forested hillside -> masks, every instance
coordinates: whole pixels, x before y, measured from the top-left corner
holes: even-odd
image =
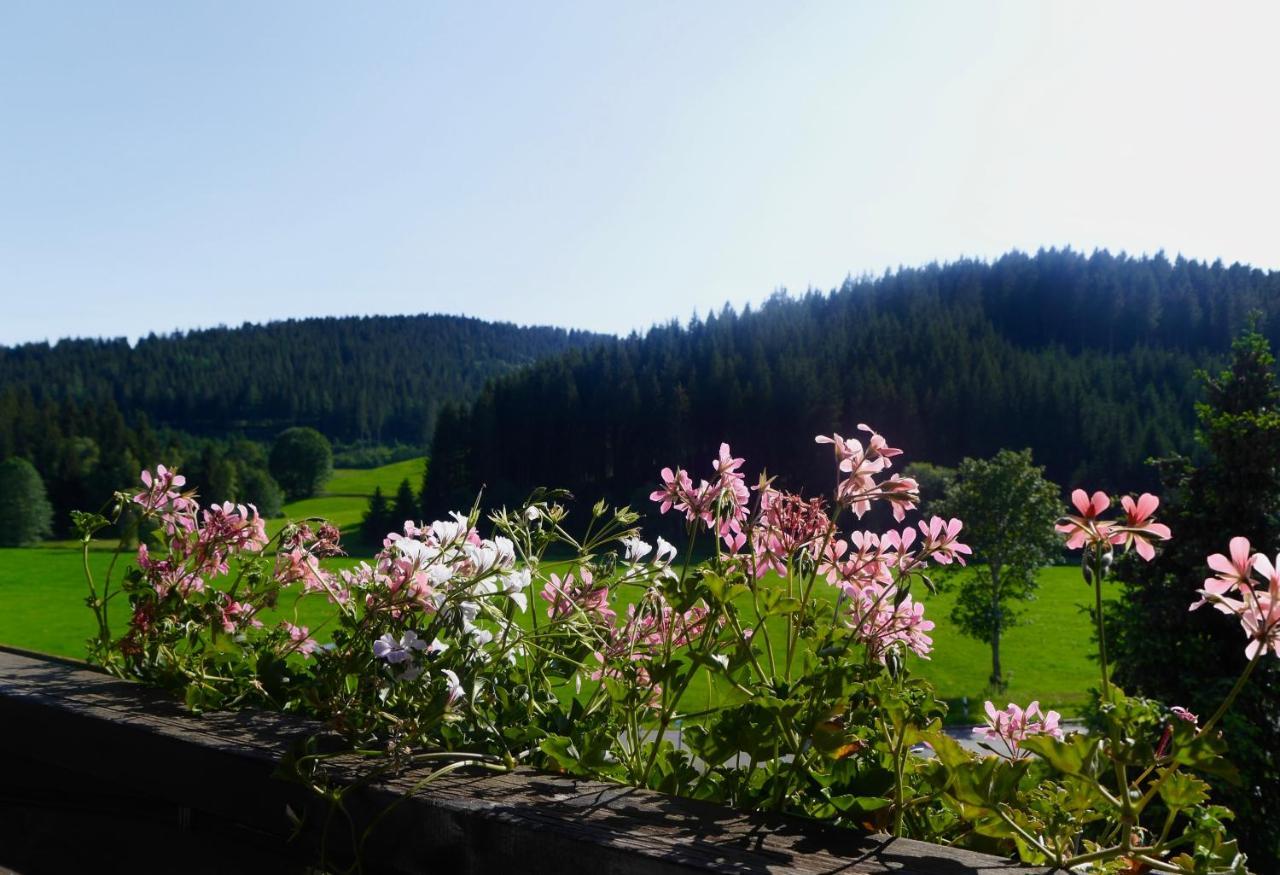
[[[587,498],[602,495],[641,504],[661,466],[681,464],[702,473],[722,439],[747,458],[753,473],[766,463],[812,494],[830,487],[830,459],[812,445],[813,434],[835,430],[851,435],[861,421],[871,424],[908,452],[907,459],[953,465],[966,455],[988,455],[1003,447],[1028,447],[1061,485],[1138,488],[1155,485],[1146,458],[1191,448],[1197,370],[1221,357],[1251,311],[1261,311],[1265,334],[1280,340],[1280,275],[1240,266],[1046,250],[1034,255],[1012,253],[992,263],[969,261],[902,270],[879,278],[847,281],[839,290],[792,299],[779,295],[757,310],[718,313],[684,326],[671,323],[637,336],[576,350],[492,382],[472,406],[452,406],[439,416],[425,501],[431,509],[468,503],[483,484],[490,502],[516,501],[537,484],[564,486]]]
[[[177,464],[206,497],[279,505],[278,490],[266,472],[266,444],[287,426],[311,425],[335,440],[376,445],[405,445],[413,456],[422,453],[441,403],[471,399],[489,379],[537,359],[597,341],[590,333],[548,328],[525,328],[448,315],[309,319],[145,337],[133,347],[124,340],[75,340],[0,348],[0,462],[17,455],[35,464],[53,505],[54,534],[67,535],[71,508],[97,508],[116,489],[132,484],[141,465]]]
[[[429,438],[440,403],[471,398],[488,379],[544,356],[593,342],[597,335],[553,328],[527,328],[460,317],[424,316],[305,319],[146,337],[132,347],[124,340],[73,340],[0,348],[0,413],[20,416],[47,401],[112,402],[128,416],[144,412],[154,426],[221,435],[232,429],[269,435],[288,425],[311,425],[333,439],[423,445]],[[7,445],[5,432],[0,431],[0,456]]]

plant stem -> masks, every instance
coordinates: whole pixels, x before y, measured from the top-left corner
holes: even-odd
[[[1103,555],[1100,549],[1094,549],[1093,570],[1095,597],[1095,615],[1098,635],[1101,678],[1102,685],[1101,690],[1103,701],[1107,703],[1113,702],[1109,680],[1108,662],[1103,612],[1102,586],[1104,570],[1103,561]]]
[[[1196,737],[1198,738],[1204,735],[1222,718],[1238,696],[1258,663],[1264,654],[1263,648],[1259,647],[1258,651],[1248,664],[1218,709],[1197,733]]]

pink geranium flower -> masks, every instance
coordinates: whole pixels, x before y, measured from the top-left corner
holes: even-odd
[[[290,650],[298,652],[305,660],[319,648],[319,644],[310,636],[308,627],[295,625],[286,621],[282,625],[292,642]]]
[[[1159,505],[1159,499],[1151,494],[1145,493],[1136,500],[1129,496],[1122,497],[1121,504],[1126,516],[1124,523],[1120,526],[1113,528],[1112,543],[1125,548],[1133,547],[1142,559],[1149,561],[1154,557],[1155,551],[1150,539],[1168,540],[1172,535],[1168,526],[1154,521],[1151,517]]]
[[[1065,544],[1068,549],[1077,549],[1089,542],[1096,542],[1110,538],[1109,525],[1096,519],[1099,515],[1110,507],[1110,499],[1104,492],[1096,491],[1091,498],[1083,489],[1075,489],[1070,497],[1078,515],[1067,515],[1055,526],[1058,532],[1069,535]]]
[[[1201,598],[1189,607],[1194,610],[1211,603],[1218,611],[1238,617],[1247,639],[1246,656],[1251,659],[1268,651],[1280,658],[1280,556],[1273,562],[1263,554],[1251,554],[1248,539],[1237,537],[1230,541],[1230,558],[1219,553],[1208,557],[1209,567],[1219,573],[1214,577],[1206,579],[1199,593]],[[1251,574],[1259,575],[1265,582],[1265,586],[1259,586]]]
[[[983,740],[992,752],[1011,760],[1021,759],[1028,755],[1021,747],[1021,742],[1029,736],[1045,734],[1060,740],[1064,737],[1059,725],[1060,715],[1055,711],[1042,712],[1038,701],[1034,701],[1024,710],[1012,702],[1003,710],[997,710],[992,701],[986,701],[987,726],[973,729],[974,736]]]
[[[846,623],[853,631],[853,637],[864,645],[872,659],[883,662],[887,659],[890,650],[897,645],[904,646],[923,658],[927,658],[932,648],[932,639],[927,633],[933,629],[935,624],[924,617],[924,604],[915,601],[909,594],[902,598],[895,586],[871,582],[861,586],[846,584],[841,586],[846,602]]]

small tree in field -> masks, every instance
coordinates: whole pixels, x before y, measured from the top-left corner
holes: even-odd
[[[52,511],[43,482],[35,468],[26,459],[15,457],[0,464],[0,546],[13,547],[31,544],[51,535]]]
[[[287,499],[292,501],[313,496],[319,492],[332,473],[333,467],[332,449],[328,440],[316,430],[308,427],[295,427],[286,430],[280,434],[272,448],[269,460],[270,473],[285,492]]]
[[[401,482],[397,490],[392,508],[392,528],[400,529],[406,521],[411,521],[418,516],[418,503],[408,479],[404,478]]]
[[[1037,587],[1036,573],[1062,549],[1053,527],[1059,512],[1059,489],[1043,477],[1043,468],[1033,465],[1030,449],[1021,451],[1002,450],[989,460],[965,458],[937,511],[943,515],[962,518],[978,566],[962,579],[951,617],[964,633],[991,646],[992,656],[991,685],[1001,687],[1006,683],[1000,657],[1000,643],[1004,631],[1018,623],[1019,613],[1015,604],[1032,598]]]
[[[367,509],[363,517],[361,533],[363,538],[366,543],[375,547],[380,545],[392,528],[392,512],[379,485],[375,490],[369,501]]]

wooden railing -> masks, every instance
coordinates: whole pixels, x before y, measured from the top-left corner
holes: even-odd
[[[917,873],[934,875],[1042,873],[979,854],[914,841],[873,836],[794,818],[759,816],[646,791],[520,769],[506,774],[455,772],[415,789],[427,772],[404,774],[356,787],[342,797],[344,813],[303,786],[278,776],[278,764],[303,739],[318,734],[320,726],[283,715],[254,711],[193,716],[163,695],[68,662],[0,649],[0,798],[0,865],[27,875],[43,872],[314,872],[322,859],[328,871],[359,864],[353,871],[401,873],[592,873]],[[339,776],[357,774],[340,756],[332,764]],[[358,858],[351,850],[375,818]]]

